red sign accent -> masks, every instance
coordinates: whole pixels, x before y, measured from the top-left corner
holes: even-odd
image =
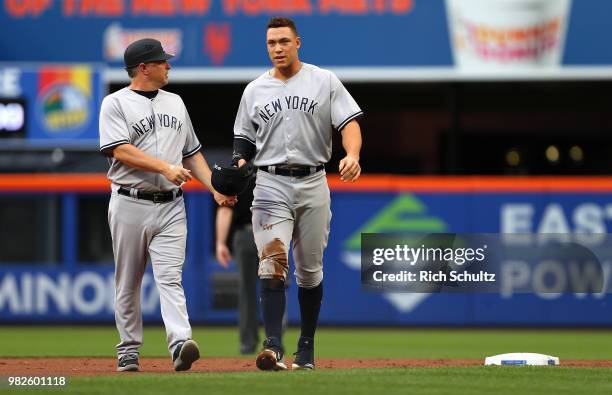
[[[9,15],[16,18],[20,18],[28,16],[37,17],[39,16],[51,6],[51,0],[5,0],[5,8]]]
[[[125,12],[124,1],[122,0],[89,0],[85,1],[69,0],[64,0],[63,5],[63,14],[66,16],[77,16],[81,17],[94,16],[123,16]]]
[[[224,59],[231,49],[231,38],[230,23],[208,23],[204,29],[204,51],[210,58],[212,63],[217,66],[221,65],[223,63]]]

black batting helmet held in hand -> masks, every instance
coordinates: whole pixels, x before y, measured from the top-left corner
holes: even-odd
[[[239,168],[237,167],[223,167],[215,163],[212,172],[211,182],[216,191],[227,196],[234,196],[242,194],[246,189],[248,187],[250,178],[255,173],[255,166],[249,162]]]

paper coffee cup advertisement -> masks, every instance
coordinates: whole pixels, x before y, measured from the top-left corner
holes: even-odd
[[[558,67],[562,60],[566,33],[571,7],[571,0],[445,0],[455,66],[464,71],[506,71],[512,69],[525,69]]]

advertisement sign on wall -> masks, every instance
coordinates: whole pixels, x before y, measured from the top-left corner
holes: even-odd
[[[25,129],[25,133],[14,133],[9,137],[23,137],[29,140],[58,140],[97,141],[98,112],[104,93],[102,69],[92,65],[17,65],[6,63],[0,65],[0,97],[5,103],[1,112],[7,116],[10,109],[12,115],[5,117],[4,128],[8,130],[19,118],[15,113],[15,106],[10,107],[9,103],[21,104],[22,108],[20,125]]]
[[[567,27],[569,20],[572,0],[491,0],[487,1],[471,0],[446,0],[447,11],[450,27],[451,41],[455,63],[460,69],[485,71],[492,70],[543,67],[559,67],[563,57]]]
[[[451,68],[456,65],[461,70],[478,70],[508,66],[612,66],[612,49],[607,43],[609,25],[606,16],[612,12],[612,4],[606,0],[575,1],[567,0],[425,0],[348,1],[328,0],[255,1],[222,0],[164,1],[114,0],[110,1],[4,1],[0,6],[0,23],[6,33],[0,39],[4,59],[12,61],[63,62],[101,62],[121,69],[123,51],[129,42],[144,37],[158,38],[169,52],[177,54],[172,64],[180,67],[237,68],[267,67],[269,63],[265,45],[265,32],[268,19],[276,14],[295,18],[302,41],[301,55],[306,61],[328,67],[371,68]]]
[[[332,191],[332,219],[330,239],[324,257],[324,273],[325,295],[320,320],[325,325],[447,325],[612,326],[612,252],[601,259],[602,289],[596,292],[555,292],[574,280],[555,270],[554,265],[538,264],[524,267],[489,293],[399,292],[366,292],[361,285],[361,234],[425,233],[485,233],[539,236],[524,239],[528,244],[534,240],[591,241],[612,231],[612,191],[561,191],[558,183],[527,191],[452,190],[424,191]],[[16,265],[0,267],[0,319],[4,321],[112,321],[113,264],[95,267],[74,262],[53,267]],[[215,305],[214,300],[221,296],[227,303],[230,289],[236,290],[238,283],[224,283],[223,295],[215,292],[215,280],[221,274],[230,280],[230,273],[215,263],[212,249],[214,216],[208,194],[188,192],[189,218],[200,218],[191,221],[183,284],[188,301],[190,318],[195,322],[232,323],[238,316],[234,308]],[[143,311],[148,320],[159,321],[159,300],[150,272],[143,282]],[[299,322],[299,309],[297,303],[288,303],[288,319],[294,323]],[[288,300],[297,300],[297,288],[293,281],[289,288]],[[515,187],[516,181],[505,181]]]

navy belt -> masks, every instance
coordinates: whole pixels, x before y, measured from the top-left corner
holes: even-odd
[[[265,166],[259,167],[259,169],[272,174],[294,177],[303,177],[311,175],[323,170],[326,167],[322,164],[318,166],[308,166],[298,165],[300,166],[283,165]]]
[[[132,195],[132,189],[130,188],[121,187],[118,189],[118,193],[125,196],[152,201],[155,203],[164,203],[172,201],[176,198],[183,195],[182,188],[177,190],[176,195],[174,191],[151,192],[136,190],[134,195]]]

